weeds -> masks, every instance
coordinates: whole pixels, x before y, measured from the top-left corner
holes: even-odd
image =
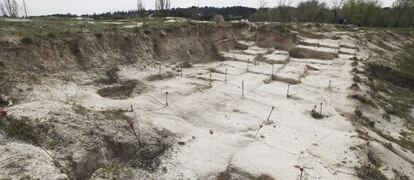
[[[363,165],[360,167],[355,167],[356,172],[358,177],[365,180],[388,180],[388,178],[383,174],[381,172],[378,168],[368,165]]]
[[[28,37],[23,37],[20,41],[22,42],[20,43],[27,44],[33,44],[33,42],[32,38]]]

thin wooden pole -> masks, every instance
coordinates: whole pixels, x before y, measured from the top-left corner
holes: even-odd
[[[242,81],[242,97],[244,97],[244,81]]]
[[[227,82],[227,79],[228,69],[226,69],[225,76],[225,82]]]
[[[274,111],[275,107],[272,107],[272,108],[268,116],[267,120],[268,122],[270,118],[273,111]]]
[[[168,107],[168,92],[166,92],[166,104]]]

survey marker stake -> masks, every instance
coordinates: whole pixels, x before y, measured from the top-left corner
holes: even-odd
[[[170,105],[168,103],[168,92],[166,92],[166,106]]]
[[[321,105],[320,108],[320,114],[322,114],[323,102],[321,102],[320,105]]]
[[[225,76],[225,82],[227,82],[227,79],[228,69],[226,69]]]
[[[262,129],[263,128],[263,124],[262,123],[259,127],[259,128],[256,132],[255,137],[254,135],[254,139],[256,139],[257,135],[261,128]]]
[[[289,93],[290,89],[290,84],[288,84],[287,92],[286,96],[289,98],[290,97]]]
[[[249,72],[249,68],[250,60],[249,58],[247,61],[247,72]]]
[[[268,122],[270,118],[273,111],[274,111],[275,107],[273,106],[268,116],[267,120]]]
[[[242,97],[244,97],[244,81],[242,81]]]

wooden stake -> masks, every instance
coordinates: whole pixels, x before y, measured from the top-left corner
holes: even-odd
[[[271,74],[273,79],[274,71],[274,64],[272,64],[272,73]]]
[[[303,173],[304,171],[304,167],[299,167],[301,172],[300,175],[300,176],[299,180],[302,180]]]
[[[226,69],[225,76],[225,82],[227,82],[227,79],[228,69]]]
[[[288,84],[287,93],[287,95],[285,96],[289,97],[290,95],[289,94],[290,88],[290,84]]]
[[[249,72],[249,69],[250,59],[248,59],[247,64],[247,72]]]
[[[168,106],[168,92],[166,92],[166,106]]]
[[[130,109],[131,107],[131,112],[134,112],[133,106],[131,104]]]
[[[323,102],[321,102],[320,105],[321,105],[320,108],[320,114],[322,115]]]
[[[242,97],[244,97],[244,81],[242,81]]]
[[[331,89],[331,79],[329,82],[329,89]]]
[[[272,113],[275,108],[276,107],[272,107],[272,108],[268,116],[267,120],[268,122],[270,118]]]
[[[180,70],[181,68],[180,76],[182,79],[183,75],[183,67],[181,65]]]

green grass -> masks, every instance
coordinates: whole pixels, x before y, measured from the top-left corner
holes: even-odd
[[[400,56],[396,58],[398,58],[397,65],[401,71],[408,74],[409,75],[414,79],[414,41],[413,43],[405,44],[404,47],[404,52],[400,54]]]

